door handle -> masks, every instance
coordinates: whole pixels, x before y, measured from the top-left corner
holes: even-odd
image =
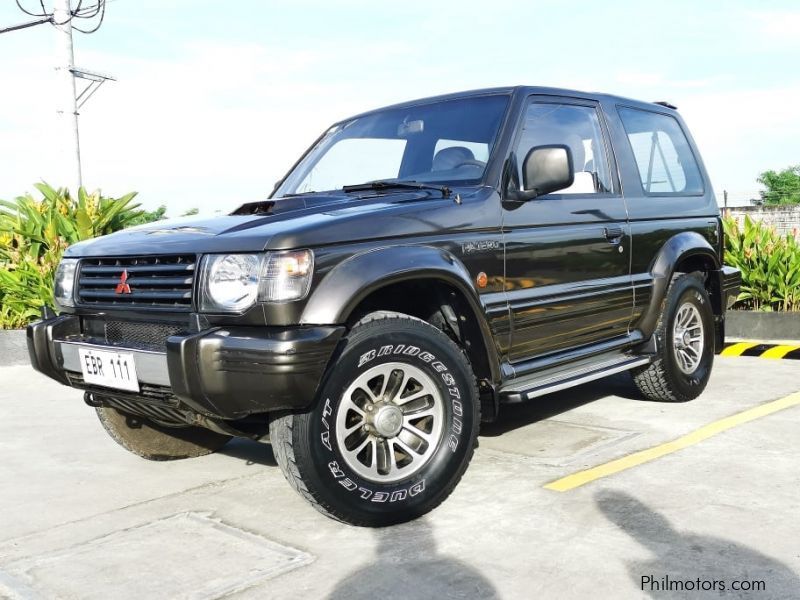
[[[606,239],[611,243],[616,244],[620,242],[624,234],[624,231],[622,227],[606,227],[604,230]]]

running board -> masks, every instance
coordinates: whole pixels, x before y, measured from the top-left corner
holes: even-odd
[[[549,377],[545,374],[531,375],[518,380],[513,380],[499,390],[501,401],[505,403],[516,403],[583,384],[650,363],[652,357],[634,356],[619,356],[609,360],[570,371],[563,371],[557,375]]]

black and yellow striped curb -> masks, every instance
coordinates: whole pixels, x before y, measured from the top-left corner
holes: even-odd
[[[773,344],[756,342],[727,342],[721,354],[723,356],[743,356],[758,357],[772,359],[796,359],[800,360],[800,345]]]

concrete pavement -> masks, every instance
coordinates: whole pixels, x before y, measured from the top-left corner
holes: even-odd
[[[676,438],[715,420],[800,390],[800,363],[750,358],[718,358],[709,388],[698,400],[680,406],[639,401],[624,375],[507,408],[499,423],[484,427],[473,463],[451,498],[425,519],[380,531],[340,525],[318,514],[290,489],[276,466],[269,445],[235,440],[217,455],[169,463],[148,462],[129,454],[108,438],[78,392],[59,386],[23,366],[0,368],[0,597],[17,598],[514,598],[793,598],[800,589],[800,473],[796,462],[800,407],[790,408],[735,428],[680,451],[567,492],[543,489],[548,481]],[[708,593],[656,591],[641,578],[654,582],[699,580],[725,583],[727,589]],[[748,592],[730,590],[734,581],[763,582],[765,590]]]

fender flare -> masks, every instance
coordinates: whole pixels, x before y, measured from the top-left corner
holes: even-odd
[[[344,324],[354,309],[370,294],[388,285],[405,281],[425,279],[437,280],[448,284],[460,292],[476,319],[487,354],[486,358],[493,375],[499,376],[498,366],[499,362],[493,338],[479,296],[463,263],[450,253],[440,248],[422,245],[403,245],[373,249],[353,256],[340,263],[327,273],[309,298],[300,319],[302,325]]]
[[[716,271],[721,268],[719,257],[714,249],[705,238],[696,232],[686,231],[674,235],[665,242],[654,259],[650,271],[653,285],[649,303],[644,315],[638,325],[646,339],[650,337],[655,330],[661,311],[662,304],[666,296],[669,285],[679,263],[688,258],[699,257],[710,259]]]

